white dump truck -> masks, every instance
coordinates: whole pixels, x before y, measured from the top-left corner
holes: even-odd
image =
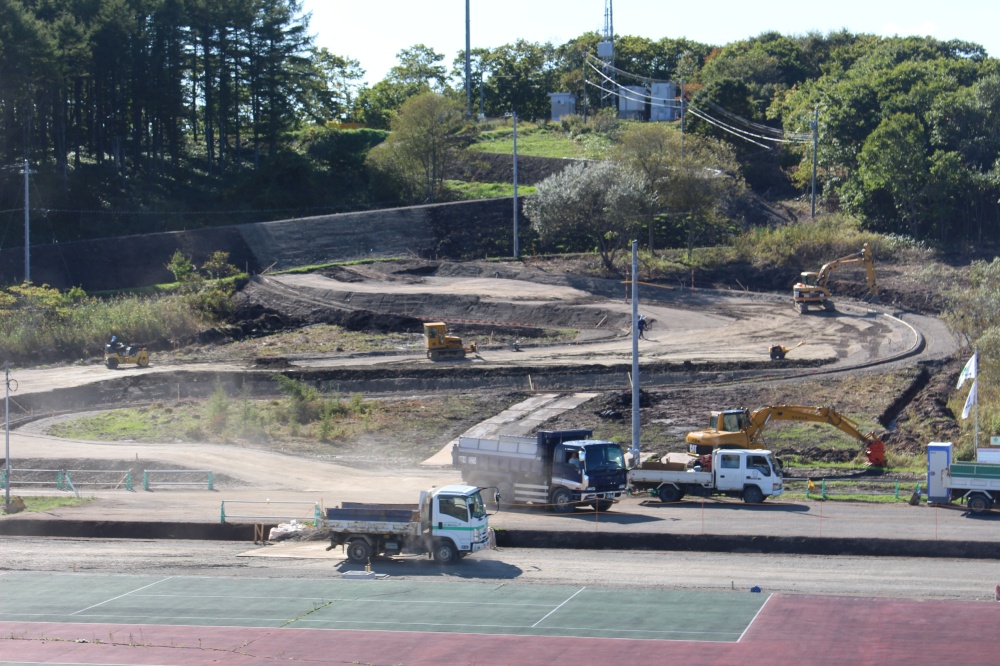
[[[970,511],[977,513],[988,511],[1000,501],[1000,463],[976,462],[960,462],[952,460],[952,442],[928,444],[927,467],[927,494],[929,502],[943,504],[955,501],[961,501],[966,503]]]
[[[327,509],[323,526],[331,531],[331,544],[327,550],[344,545],[349,560],[358,564],[368,563],[372,557],[411,554],[429,554],[438,563],[449,563],[490,546],[491,538],[486,509],[478,487],[464,485],[450,485],[421,492],[419,504],[383,504],[345,502],[339,507]]]
[[[783,491],[782,469],[770,451],[739,449],[716,449],[708,456],[703,456],[703,464],[694,464],[702,459],[692,458],[690,463],[647,461],[629,471],[629,483],[633,490],[654,492],[662,502],[669,503],[678,502],[686,495],[702,496],[721,495],[740,497],[747,503],[761,503],[765,498],[780,496]]]

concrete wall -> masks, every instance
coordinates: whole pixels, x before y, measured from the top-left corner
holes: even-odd
[[[79,285],[88,292],[145,286],[173,280],[166,266],[174,252],[179,249],[199,266],[215,251],[227,251],[233,264],[252,273],[268,268],[280,269],[361,258],[405,255],[471,258],[479,253],[501,252],[499,244],[507,243],[512,216],[511,199],[507,198],[351,213],[213,228],[32,246],[30,256],[32,282],[64,289]],[[24,251],[22,247],[0,250],[0,284],[18,283],[24,278]]]

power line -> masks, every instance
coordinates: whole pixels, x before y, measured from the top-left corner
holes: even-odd
[[[758,141],[767,141],[777,143],[806,143],[812,140],[811,134],[789,132],[750,121],[727,110],[717,104],[709,102],[718,113],[733,121],[755,129],[757,131],[750,131],[725,122],[714,117],[692,104],[687,104],[686,108],[699,118],[720,129],[764,148],[771,147]],[[637,98],[634,93],[606,75],[589,62],[589,66],[617,90],[610,90],[601,85],[587,81],[588,85],[596,87],[604,92],[630,101],[643,102],[647,99],[677,108],[683,107],[683,103],[675,103],[671,100],[645,95]]]

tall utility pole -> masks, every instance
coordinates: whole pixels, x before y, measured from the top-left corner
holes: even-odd
[[[518,177],[517,168],[518,164],[517,153],[517,115],[515,110],[512,114],[513,128],[513,256],[516,260],[519,256],[518,227]]]
[[[470,15],[470,0],[466,0],[465,5],[466,21],[465,19],[466,29],[465,62],[465,81],[467,102],[466,115],[466,119],[471,118],[471,101],[472,97],[471,84],[471,56],[470,52],[471,48]]]
[[[24,177],[24,233],[25,237],[24,254],[24,265],[25,269],[24,278],[25,283],[31,283],[30,270],[30,247],[29,202],[29,177],[31,173],[27,157],[24,162],[24,167],[23,171]]]
[[[811,123],[811,128],[813,131],[813,147],[812,182],[811,205],[811,219],[815,219],[816,195],[817,156],[818,138],[818,106],[815,110],[814,118]]]
[[[5,493],[5,510],[9,515],[10,511],[10,493],[11,473],[9,449],[9,393],[10,389],[9,362],[5,364],[5,463],[4,477]]]
[[[630,451],[632,455],[632,465],[638,465],[640,461],[640,397],[638,337],[638,262],[637,255],[638,241],[633,239],[632,244],[631,290],[632,306],[631,312],[632,318],[632,443]]]

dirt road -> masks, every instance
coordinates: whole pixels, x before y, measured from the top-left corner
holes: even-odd
[[[347,308],[382,315],[541,327],[568,326],[580,331],[578,342],[524,348],[522,352],[485,347],[475,361],[433,365],[418,351],[363,356],[333,353],[319,358],[291,359],[293,368],[354,367],[364,378],[364,368],[413,366],[446,379],[454,367],[595,366],[629,361],[631,305],[623,301],[620,282],[524,272],[511,276],[483,274],[491,267],[463,267],[470,275],[427,276],[404,273],[339,270],[336,276],[302,275],[265,278],[258,286],[256,299],[270,307],[281,300],[284,315]],[[214,492],[174,489],[155,492],[82,491],[100,498],[81,507],[53,510],[51,517],[214,521],[222,500],[319,502],[329,505],[342,501],[412,501],[420,490],[459,480],[451,468],[364,469],[235,446],[171,443],[154,444],[73,442],[46,436],[43,422],[11,434],[11,458],[59,469],[86,469],[88,464],[141,469],[142,465],[213,470],[219,481]],[[936,319],[907,315],[900,316],[838,301],[838,312],[798,315],[786,298],[765,294],[695,290],[648,289],[639,308],[654,324],[640,345],[641,363],[767,360],[768,344],[809,341],[794,351],[803,358],[832,361],[829,365],[805,370],[768,366],[767,376],[780,377],[854,368],[898,358],[897,363],[912,363],[915,358],[939,358],[955,352],[956,342]],[[862,537],[870,535],[981,540],[979,525],[913,508],[823,508],[822,504],[789,507],[776,504],[752,513],[712,504],[706,508],[654,506],[633,498],[603,522],[605,528],[698,533]],[[96,365],[17,371],[18,397],[60,388],[114,382],[135,390],[166,377],[178,382],[178,371],[203,388],[212,382],[190,378],[220,372],[268,375],[273,370],[257,370],[238,364],[161,364],[155,360],[150,369],[110,371]],[[558,530],[567,520],[530,511],[498,515],[496,525]],[[582,513],[571,520],[584,525],[592,518]]]

